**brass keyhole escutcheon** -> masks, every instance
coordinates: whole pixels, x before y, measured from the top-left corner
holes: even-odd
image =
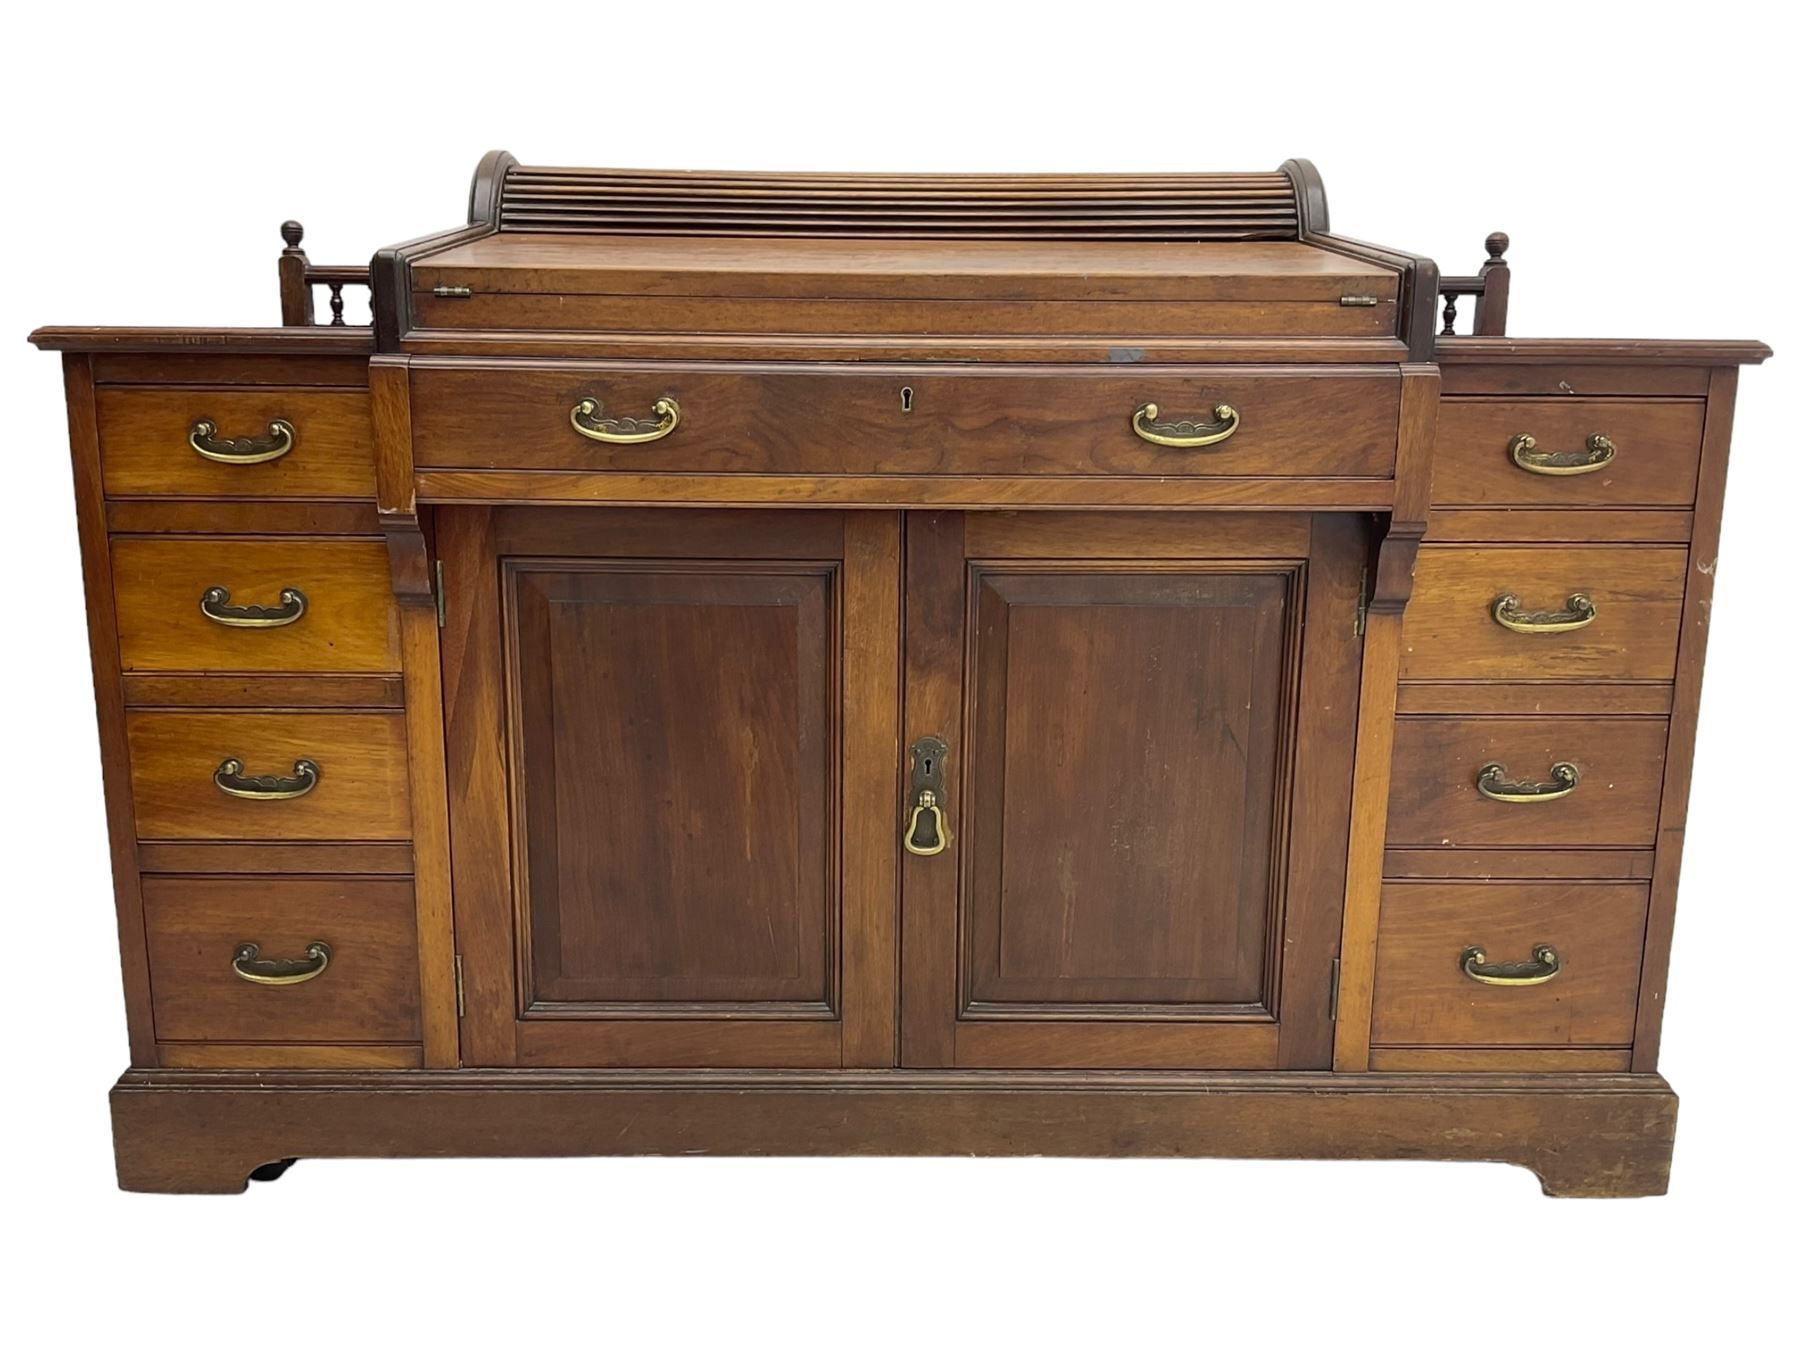
[[[921,857],[935,856],[945,851],[951,842],[944,806],[944,760],[948,752],[947,744],[939,737],[925,735],[911,746],[911,770],[908,797],[910,808],[906,816],[902,844],[908,852]]]
[[[912,413],[914,402],[914,389],[910,386],[903,386],[900,391],[900,401],[902,413],[907,414]]]

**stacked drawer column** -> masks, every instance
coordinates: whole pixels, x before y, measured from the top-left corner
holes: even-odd
[[[415,1067],[424,1062],[401,625],[375,509],[374,441],[364,360],[349,357],[106,355],[68,357],[84,554],[126,964],[134,1063],[167,1067]]]
[[[1666,765],[1685,764],[1690,743],[1700,655],[1692,646],[1697,589],[1711,578],[1693,567],[1693,547],[1716,528],[1724,452],[1703,454],[1731,400],[1704,369],[1510,364],[1461,367],[1447,360],[1432,491],[1433,508],[1404,623],[1372,1007],[1369,1067],[1378,1070],[1552,1070],[1618,1072],[1653,1068],[1661,975],[1655,953],[1673,905],[1674,852],[1658,846],[1685,808],[1685,777],[1676,785]]]

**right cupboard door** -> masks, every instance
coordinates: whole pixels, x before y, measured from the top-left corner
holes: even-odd
[[[904,739],[912,757],[903,812],[902,1058],[905,1065],[1042,1068],[1322,1068],[1330,1066],[1332,981],[1342,913],[1360,663],[1357,611],[1368,539],[1360,516],[1038,513],[917,513],[907,517]]]

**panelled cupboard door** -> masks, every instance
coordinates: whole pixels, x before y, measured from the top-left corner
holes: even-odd
[[[891,513],[516,509],[447,509],[439,515],[448,609],[444,649],[457,932],[465,980],[464,1062],[494,1065],[681,1067],[890,1065],[895,1062],[895,841],[884,821],[898,798],[899,517]]]
[[[917,514],[907,516],[904,737],[914,756],[903,815],[902,1060],[917,1067],[1326,1068],[1331,1060],[1330,986],[1342,908],[1360,655],[1355,619],[1368,539],[1360,519],[1321,515]]]

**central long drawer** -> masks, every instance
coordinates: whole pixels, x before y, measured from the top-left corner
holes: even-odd
[[[1398,436],[1400,379],[1396,367],[1311,367],[1302,372],[1252,367],[1016,368],[978,372],[896,367],[738,367],[709,363],[471,363],[416,361],[410,373],[415,463],[426,468],[833,475],[1108,475],[1174,477],[1392,477]]]

